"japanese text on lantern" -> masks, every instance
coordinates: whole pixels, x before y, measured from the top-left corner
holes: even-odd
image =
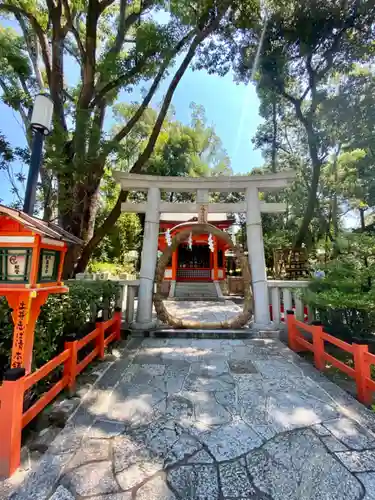
[[[8,256],[7,271],[8,279],[14,281],[18,281],[23,280],[25,272],[26,264],[26,252],[23,250],[18,250],[16,254],[13,250],[10,250]]]
[[[55,263],[55,255],[51,254],[45,253],[42,258],[42,278],[51,278],[53,275]]]
[[[27,307],[26,302],[22,301],[19,306],[15,327],[14,334],[14,344],[15,349],[12,361],[12,368],[17,368],[22,367],[23,362],[24,340],[26,325]]]

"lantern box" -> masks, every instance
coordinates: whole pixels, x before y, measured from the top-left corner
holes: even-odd
[[[22,212],[0,205],[0,290],[42,288],[54,286],[61,286],[61,281],[64,259],[68,244],[81,245],[82,241],[56,225],[28,215]]]

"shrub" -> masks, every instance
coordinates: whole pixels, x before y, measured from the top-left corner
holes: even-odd
[[[118,276],[123,273],[134,274],[135,272],[134,264],[129,262],[125,264],[111,263],[103,262],[91,262],[88,267],[88,271],[94,273],[109,273],[114,276]]]
[[[333,335],[346,339],[350,339],[354,337],[365,338],[375,332],[375,265],[373,253],[375,247],[373,238],[360,235],[353,235],[348,239],[346,247],[342,248],[337,258],[324,266],[325,277],[312,280],[305,293],[305,301],[317,311],[318,318],[324,324],[325,330]]]
[[[108,306],[111,314],[115,306],[116,297],[119,292],[119,288],[117,282],[105,281],[88,282],[78,281],[74,283],[69,283],[69,293],[50,295],[46,303],[42,308],[35,329],[33,356],[33,368],[38,368],[62,351],[63,347],[65,334],[72,333],[80,333],[85,330],[90,331],[93,326],[92,321],[94,313],[100,311],[104,306]],[[0,371],[6,370],[9,366],[13,332],[13,326],[10,309],[4,297],[0,297]]]

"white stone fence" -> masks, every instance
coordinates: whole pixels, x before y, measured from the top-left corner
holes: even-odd
[[[105,281],[109,280],[115,282],[119,285],[120,291],[116,304],[116,307],[120,307],[122,311],[126,326],[133,322],[135,309],[135,301],[139,286],[139,281],[132,275],[128,275],[130,279],[116,279],[108,275],[108,273],[83,273],[76,275],[76,280],[90,282],[95,281]],[[68,284],[70,282],[75,280],[68,280]],[[93,314],[95,316],[94,311]]]
[[[274,324],[279,324],[282,319],[282,315],[285,315],[287,310],[291,310],[294,305],[296,318],[303,322],[305,318],[305,311],[307,308],[308,320],[310,321],[314,319],[313,311],[303,302],[302,295],[303,288],[307,287],[310,281],[306,280],[300,281],[278,280],[268,280],[267,282],[269,290],[270,304],[272,307],[272,316]]]
[[[309,280],[300,281],[268,280],[269,299],[269,303],[272,307],[272,313],[273,321],[276,325],[280,323],[287,310],[295,308],[296,317],[302,321],[304,320],[306,306],[303,302],[302,297],[302,290],[308,286]],[[112,280],[117,282],[120,288],[120,292],[116,305],[122,309],[125,325],[129,325],[134,321],[135,305],[135,300],[138,294],[139,284],[139,280]],[[307,308],[309,322],[314,319],[313,311]],[[93,280],[82,279],[79,275],[76,279],[87,281]],[[101,275],[95,279],[107,279]]]

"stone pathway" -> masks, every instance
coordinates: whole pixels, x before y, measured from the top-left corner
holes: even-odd
[[[20,500],[71,500],[75,499],[106,500],[308,500],[375,500],[375,419],[374,415],[275,339],[231,340],[165,339],[131,339],[119,360],[102,377],[65,428],[52,444],[42,461],[9,498]]]
[[[236,316],[242,311],[242,307],[227,299],[225,302],[203,301],[171,301],[169,300],[164,302],[165,305],[169,313],[178,318],[187,319],[194,321],[199,321],[204,323],[226,321]]]

